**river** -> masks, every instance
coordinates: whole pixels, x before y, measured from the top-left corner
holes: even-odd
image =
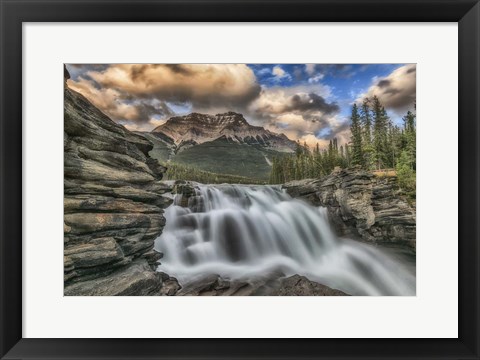
[[[188,207],[180,206],[182,194],[177,195],[172,205],[165,210],[166,225],[162,234],[156,241],[155,248],[165,254],[158,269],[178,279],[181,284],[201,274],[217,274],[226,279],[247,279],[271,272],[280,272],[287,276],[298,274],[320,283],[353,295],[415,295],[416,284],[415,266],[387,250],[354,240],[336,237],[329,223],[326,209],[312,206],[303,201],[291,197],[278,186],[200,185],[196,186],[196,195],[188,199]]]

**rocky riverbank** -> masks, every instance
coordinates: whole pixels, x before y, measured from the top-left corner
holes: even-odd
[[[153,146],[148,140],[127,130],[114,122],[94,106],[82,95],[68,88],[66,84],[69,74],[65,68],[64,114],[64,295],[159,295],[163,280],[156,270],[157,262],[163,256],[153,249],[154,241],[160,234],[165,224],[163,210],[171,201],[161,195],[171,189],[159,182],[165,170],[159,163],[148,155]]]
[[[310,280],[303,276],[297,275],[286,277],[282,274],[269,273],[265,275],[243,280],[230,280],[222,278],[220,275],[215,274],[200,276],[181,285],[178,282],[175,278],[165,277],[162,291],[162,295],[174,296],[350,296],[343,292],[315,282]]]
[[[370,243],[397,247],[415,252],[416,246],[416,212],[414,207],[410,205],[397,186],[395,177],[378,177],[369,172],[359,169],[346,169],[336,171],[324,178],[295,181],[282,185],[290,196],[303,199],[315,206],[322,206],[327,208],[330,221],[339,236],[349,236]]]

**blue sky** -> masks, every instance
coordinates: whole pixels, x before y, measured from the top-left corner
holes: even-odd
[[[317,143],[324,147],[335,136],[341,144],[349,141],[349,119],[352,103],[360,102],[366,97],[378,96],[394,123],[400,124],[402,116],[413,107],[416,97],[416,64],[66,64],[71,76],[69,86],[73,89],[79,91],[115,121],[132,130],[149,131],[176,115],[183,115],[191,112],[216,113],[231,111],[242,113],[249,122],[286,135],[293,140],[304,141],[313,146]]]
[[[306,85],[319,84],[329,86],[332,92],[331,99],[336,101],[340,106],[342,116],[349,116],[351,111],[351,105],[361,94],[366,93],[369,88],[377,79],[386,77],[395,70],[406,64],[317,64],[311,74],[307,72],[306,64],[247,64],[255,73],[260,84],[266,87],[273,87],[277,86],[290,87],[301,85]],[[284,76],[280,78],[272,75],[272,72],[275,67],[281,68],[289,76]],[[398,115],[394,112],[390,115],[398,120]]]

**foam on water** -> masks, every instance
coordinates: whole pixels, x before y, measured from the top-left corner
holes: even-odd
[[[166,225],[162,234],[156,241],[155,248],[165,254],[158,269],[178,278],[181,283],[202,274],[217,274],[230,279],[244,279],[275,271],[281,271],[287,276],[295,274],[303,275],[314,281],[342,290],[353,295],[415,295],[415,273],[397,259],[382,250],[360,242],[336,237],[330,227],[325,209],[312,206],[302,201],[294,199],[276,186],[210,185],[198,185],[196,196],[189,198],[189,208],[179,206],[181,195],[177,195],[173,204],[165,210]]]

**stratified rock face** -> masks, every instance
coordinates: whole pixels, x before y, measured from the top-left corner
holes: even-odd
[[[83,96],[65,86],[64,98],[64,295],[149,295],[158,294],[161,286],[161,279],[154,270],[161,255],[153,250],[154,240],[161,232],[165,223],[163,212],[169,201],[161,195],[168,189],[159,183],[165,169],[147,155],[153,145],[145,138],[132,133],[114,122],[95,107]],[[65,81],[70,77],[65,68]]]
[[[250,125],[241,114],[233,112],[213,115],[194,113],[184,116],[171,117],[167,122],[159,126],[152,131],[154,135],[158,136],[164,140],[169,139],[179,147],[190,146],[223,138],[237,143],[255,145],[278,151],[291,152],[295,150],[296,143],[290,140],[284,134],[275,134],[267,130],[262,127]]]
[[[330,220],[340,236],[356,236],[367,242],[379,244],[386,244],[409,249],[415,251],[416,245],[416,216],[415,209],[409,205],[398,189],[395,178],[380,178],[368,172],[357,169],[348,169],[337,171],[321,179],[296,181],[285,184],[284,188],[293,197],[302,198],[316,206],[327,207]]]

